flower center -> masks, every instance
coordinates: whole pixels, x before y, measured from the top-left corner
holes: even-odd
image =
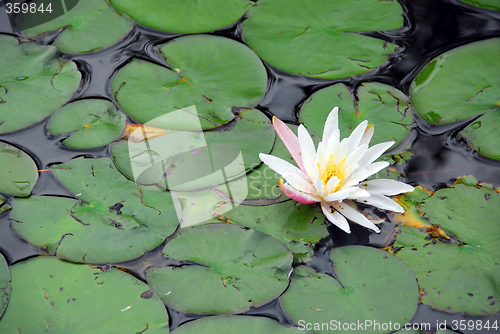
[[[327,168],[323,174],[321,178],[322,181],[325,186],[331,178],[335,176],[339,178],[341,180],[340,181],[335,190],[341,185],[344,180],[344,172],[345,172],[344,168],[345,160],[347,159],[343,159],[338,165],[333,165]]]

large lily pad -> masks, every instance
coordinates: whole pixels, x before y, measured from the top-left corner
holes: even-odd
[[[417,205],[418,214],[411,216],[403,217],[403,224],[408,225],[399,227],[402,233],[397,236],[395,244],[397,256],[406,262],[414,272],[419,282],[421,292],[421,301],[437,309],[449,312],[464,312],[475,315],[493,314],[500,310],[500,268],[498,261],[500,254],[500,233],[498,227],[498,218],[500,214],[500,195],[498,191],[484,187],[477,187],[473,185],[455,184],[454,186],[436,191],[433,195],[419,202],[413,201],[400,202],[408,208]],[[425,216],[426,221],[418,216]]]
[[[296,268],[292,274],[290,286],[280,298],[283,309],[298,325],[312,330],[316,333],[329,333],[333,330],[340,330],[351,333],[389,333],[394,331],[396,324],[401,327],[411,320],[417,308],[418,300],[418,286],[412,273],[406,265],[395,257],[378,249],[362,246],[347,246],[333,249],[331,255],[337,279],[325,274],[316,273],[313,269],[303,266]],[[377,328],[373,325],[375,321],[380,324],[387,324],[392,323],[392,330]],[[338,323],[345,324],[356,324],[346,330]],[[371,321],[371,325],[367,326],[366,320]],[[359,323],[364,324],[362,328],[358,327]],[[326,328],[321,326],[327,322]],[[312,326],[306,327],[309,322]]]
[[[235,333],[244,334],[253,334],[257,333],[262,334],[277,334],[300,333],[305,333],[303,331],[295,327],[284,327],[277,322],[269,318],[250,316],[213,316],[209,317],[206,317],[190,322],[181,326],[172,332],[174,334],[197,334],[202,333],[211,334],[231,334]],[[312,333],[308,331],[305,331],[306,333]]]
[[[475,6],[488,9],[500,10],[500,3],[496,0],[460,0],[462,1]]]
[[[167,305],[182,312],[193,313],[238,313],[246,311],[252,306],[260,306],[275,298],[285,290],[288,284],[287,273],[291,270],[292,254],[282,244],[271,237],[252,229],[245,229],[235,224],[210,224],[192,228],[182,232],[165,246],[163,254],[172,259],[192,262],[192,264],[175,267],[152,268],[147,271],[147,282]]]
[[[258,104],[265,94],[267,81],[266,71],[262,63],[252,50],[242,44],[227,38],[208,35],[196,35],[177,38],[159,47],[159,50],[171,69],[159,65],[136,59],[121,69],[113,79],[112,88],[116,101],[123,111],[139,122],[147,123],[176,110],[182,109],[186,112],[180,117],[170,117],[168,123],[150,124],[169,129],[193,130],[193,124],[201,124],[202,129],[215,128],[227,123],[235,117],[231,111],[232,107],[252,107]]]
[[[30,156],[23,151],[13,146],[3,142],[0,142],[0,192],[16,196],[23,197],[29,196],[38,179],[38,170],[37,166]]]
[[[229,204],[222,205],[215,210],[215,214],[219,216],[219,219],[232,222],[246,227],[251,228],[271,236],[281,242],[293,252],[297,261],[307,261],[312,256],[314,244],[318,242],[329,235],[325,222],[325,218],[319,207],[308,205],[302,205],[294,201],[289,201],[281,203],[267,206],[249,206],[241,205],[231,210],[225,209]],[[225,212],[221,214],[218,212]]]
[[[53,257],[39,257],[15,265],[11,268],[12,276],[12,293],[9,305],[0,323],[0,333],[7,333],[124,333],[129,332],[168,333],[168,315],[160,299],[150,291],[148,286],[132,276],[114,268],[104,272],[99,269],[93,269],[83,265],[68,263]]]
[[[200,33],[220,29],[230,25],[240,19],[246,11],[253,3],[247,0],[220,0],[215,2],[212,0],[199,0],[195,1],[175,0],[164,1],[160,0],[143,0],[139,2],[134,0],[110,0],[111,4],[119,11],[127,14],[139,23],[155,29],[178,33]]]
[[[13,201],[11,214],[12,226],[25,240],[38,247],[44,247],[61,258],[76,262],[101,263],[126,261],[136,258],[161,244],[165,238],[174,232],[179,222],[171,196],[168,192],[161,191],[143,190],[133,182],[128,180],[117,171],[110,159],[87,159],[79,158],[61,165],[52,166],[51,170],[58,180],[77,196],[80,200],[50,196],[33,196],[27,199],[18,199]]]
[[[106,100],[92,99],[87,99],[70,103],[59,109],[51,118],[49,124],[49,129],[52,135],[60,135],[70,132],[74,132],[62,142],[66,145],[75,148],[94,148],[106,145],[119,137],[125,128],[126,122],[126,116],[122,113],[116,110],[114,104]]]
[[[354,94],[343,84],[339,83],[318,91],[305,101],[299,113],[299,119],[307,128],[319,133],[323,133],[323,129],[327,116],[335,106],[339,106],[339,129],[342,137],[347,137],[358,124],[365,120],[374,125],[375,129],[370,145],[393,140],[399,143],[408,136],[411,130],[413,117],[410,102],[404,93],[390,86],[379,83],[363,83]]]
[[[8,304],[11,292],[11,277],[9,267],[2,254],[0,254],[0,318],[1,318]]]
[[[178,191],[189,191],[211,187],[242,176],[260,163],[259,153],[271,151],[275,136],[274,130],[268,118],[261,112],[255,109],[245,109],[240,111],[235,121],[226,127],[206,132],[176,131],[170,131],[163,135],[155,138],[135,142],[130,140],[111,145],[111,152],[115,163],[121,172],[129,178],[143,184],[157,184]]]
[[[54,112],[70,98],[78,87],[81,76],[78,71],[75,63],[60,58],[57,49],[51,46],[43,46],[36,43],[27,42],[21,43],[21,41],[14,37],[0,34],[0,75],[0,133],[7,133],[19,130],[39,122]]]
[[[469,145],[483,155],[495,159],[500,159],[499,138],[496,129],[500,107],[500,60],[497,56],[500,52],[500,37],[467,44],[438,56],[423,68],[412,83],[410,91],[411,100],[416,111],[424,120],[434,125],[445,124],[474,117],[481,116],[458,135],[464,137],[471,141]]]
[[[312,0],[261,0],[248,11],[248,18],[244,22],[244,36],[249,45],[264,61],[284,71],[299,75],[321,78],[336,79],[361,74],[376,68],[387,61],[397,47],[385,41],[361,34],[361,32],[397,29],[403,26],[402,8],[397,1],[360,0],[334,1]]]
[[[128,32],[132,30],[134,22],[120,15],[110,6],[106,0],[84,0],[79,2],[76,6],[65,14],[55,19],[29,29],[23,31],[22,33],[25,37],[32,38],[48,32],[60,31],[52,44],[65,53],[85,53],[108,47],[123,39]]]

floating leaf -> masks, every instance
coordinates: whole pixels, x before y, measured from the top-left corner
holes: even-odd
[[[319,207],[300,204],[294,201],[288,201],[282,203],[265,206],[249,206],[241,205],[231,210],[226,210],[227,204],[221,206],[215,210],[215,214],[220,215],[220,212],[228,211],[221,214],[220,219],[229,221],[246,227],[251,228],[271,236],[281,242],[291,250],[297,258],[297,262],[309,260],[313,253],[313,246],[321,239],[329,235],[325,222],[325,218]]]
[[[339,106],[339,127],[342,138],[349,136],[356,126],[364,120],[368,120],[375,128],[373,137],[370,142],[370,146],[383,142],[393,140],[399,143],[408,136],[412,127],[412,113],[409,100],[402,92],[390,86],[379,83],[363,83],[354,94],[343,84],[339,83],[318,91],[306,100],[299,113],[299,120],[309,129],[319,134],[323,134],[323,129],[327,116],[335,106]]]
[[[178,191],[188,191],[212,187],[241,176],[260,163],[259,153],[271,151],[275,135],[274,130],[268,118],[261,112],[255,109],[242,109],[235,121],[224,128],[206,132],[178,131],[170,131],[165,134],[149,140],[136,142],[130,141],[123,141],[111,145],[111,152],[115,163],[120,171],[129,178],[143,184],[157,184]]]
[[[397,47],[385,41],[361,34],[361,32],[397,29],[403,26],[402,7],[395,1],[364,0],[334,1],[311,0],[306,3],[301,0],[261,0],[248,11],[248,18],[243,23],[245,40],[254,51],[267,63],[289,73],[312,77],[334,79],[361,74],[376,68],[387,61]]]
[[[227,38],[208,35],[182,36],[158,47],[170,68],[136,59],[121,69],[113,79],[112,88],[116,100],[121,109],[130,116],[141,123],[146,123],[179,109],[185,110],[183,117],[173,118],[166,124],[157,124],[160,128],[191,130],[193,122],[200,123],[203,129],[211,129],[227,123],[235,117],[231,111],[232,107],[252,107],[258,104],[266,92],[267,78],[266,71],[260,59],[245,45]]]
[[[476,150],[481,154],[494,159],[500,160],[499,138],[496,125],[499,119],[500,105],[500,60],[497,56],[500,52],[500,37],[467,44],[449,51],[437,57],[423,68],[412,83],[410,91],[411,100],[416,111],[424,120],[434,125],[446,124],[479,116],[480,117],[458,134],[458,138],[465,138],[469,141],[469,147]]]
[[[104,271],[62,261],[53,257],[38,257],[12,266],[12,293],[8,308],[0,322],[0,333],[97,333],[138,333],[146,331],[153,333],[168,333],[168,315],[160,299],[150,291],[148,286],[132,276],[114,268]]]
[[[133,27],[134,22],[120,15],[104,0],[85,0],[78,2],[76,6],[65,14],[55,19],[29,29],[23,31],[22,33],[25,37],[32,38],[42,34],[60,30],[52,44],[64,53],[85,53],[108,47],[123,39],[127,33],[131,31]]]
[[[277,334],[300,333],[312,333],[308,331],[302,331],[295,327],[288,328],[281,325],[277,322],[271,319],[263,317],[247,316],[212,316],[210,317],[206,317],[184,324],[172,332],[172,334],[188,334],[192,333],[196,334],[203,333],[227,334],[231,333],[248,334],[253,334],[257,333],[262,334]]]
[[[38,179],[38,171],[37,166],[30,156],[21,150],[13,146],[0,141],[0,192],[16,196],[23,197],[29,196]]]
[[[127,261],[138,257],[161,244],[165,238],[174,232],[179,222],[170,193],[162,191],[142,190],[138,185],[122,176],[114,167],[110,159],[87,159],[79,158],[61,165],[52,166],[51,171],[64,186],[74,193],[79,192],[77,196],[80,200],[50,196],[33,196],[27,199],[13,200],[11,218],[13,222],[12,227],[26,240],[37,247],[45,247],[52,253],[56,253],[58,257],[75,262],[102,263]]]
[[[196,1],[172,0],[166,2],[159,0],[143,0],[139,2],[132,0],[110,0],[111,4],[119,11],[127,14],[139,23],[158,30],[162,30],[177,33],[198,33],[207,32],[223,28],[232,24],[241,18],[246,11],[253,3],[247,0],[220,0],[216,2],[212,0],[200,0]]]
[[[437,309],[449,312],[464,312],[475,315],[491,314],[500,311],[500,269],[497,264],[500,256],[500,235],[497,222],[500,215],[500,196],[498,191],[483,187],[479,187],[456,183],[453,187],[437,190],[432,196],[406,203],[406,205],[418,209],[418,216],[424,216],[428,223],[422,218],[416,221],[407,216],[402,219],[404,226],[398,227],[401,231],[394,245],[398,257],[405,261],[413,271],[419,282],[421,292],[421,301]]]
[[[7,263],[5,259],[1,253],[0,256],[0,318],[1,318],[6,309],[9,302],[11,291],[11,277],[9,268]]]
[[[59,135],[75,131],[62,143],[68,146],[81,149],[86,148],[94,148],[106,145],[119,137],[122,133],[125,127],[126,121],[126,116],[122,113],[116,110],[116,107],[110,101],[95,99],[87,99],[70,103],[59,109],[51,118],[49,124],[49,129],[52,135]]]
[[[81,76],[74,62],[68,61],[59,57],[57,49],[51,46],[44,46],[30,42],[22,42],[14,37],[0,34],[0,75],[0,133],[7,133],[19,130],[34,124],[49,116],[69,99],[78,87]]]
[[[191,228],[182,232],[174,239],[168,242],[163,250],[164,255],[172,259],[195,263],[176,267],[150,268],[147,273],[147,282],[168,306],[180,311],[190,313],[242,313],[252,306],[257,307],[266,303],[280,295],[288,285],[287,273],[291,270],[292,254],[282,244],[271,237],[252,229],[246,229],[233,224],[210,224]]]
[[[10,209],[11,208],[9,204],[6,202],[4,198],[0,196],[0,214]]]
[[[402,326],[411,320],[416,311],[418,302],[418,286],[412,273],[406,265],[395,257],[383,251],[369,247],[361,246],[346,246],[333,249],[331,255],[337,279],[325,274],[316,273],[313,269],[303,266],[296,268],[292,273],[290,286],[280,299],[284,311],[301,327],[308,323],[319,326],[310,329],[317,333],[328,333],[332,330],[340,330],[351,333],[388,333],[393,331],[395,324]],[[382,329],[374,327],[374,322],[387,325],[391,321],[393,330]],[[346,330],[340,325],[356,323],[354,330]],[[364,325],[362,329],[356,326],[359,322]],[[367,320],[371,322],[371,326],[366,326]],[[327,323],[327,328],[323,327],[322,323]]]
[[[500,10],[500,2],[499,4],[498,0],[460,0],[462,1],[478,7],[489,9]]]

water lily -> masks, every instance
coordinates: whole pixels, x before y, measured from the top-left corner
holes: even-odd
[[[404,208],[387,196],[413,191],[414,187],[398,181],[387,179],[377,179],[365,181],[365,179],[388,166],[388,161],[373,162],[395,143],[394,141],[385,142],[369,147],[369,143],[374,132],[374,127],[365,120],[358,125],[348,138],[340,139],[340,131],[338,127],[338,110],[336,106],[329,115],[325,124],[322,140],[316,149],[311,137],[303,125],[298,127],[298,138],[279,118],[273,117],[273,125],[276,131],[297,164],[298,168],[290,163],[274,156],[260,153],[259,157],[267,165],[283,177],[279,182],[280,186],[284,193],[296,201],[304,204],[321,203],[322,210],[328,220],[349,234],[350,229],[347,219],[361,225],[378,233],[380,229],[373,223],[378,221],[369,218],[357,210],[355,201],[395,212],[404,212]]]

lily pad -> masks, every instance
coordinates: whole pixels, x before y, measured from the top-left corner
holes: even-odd
[[[38,179],[38,170],[37,166],[30,156],[23,151],[13,146],[3,142],[0,142],[0,192],[15,196],[24,197],[29,196]]]
[[[469,4],[479,7],[489,9],[500,10],[500,3],[496,0],[460,0],[462,1]]]
[[[133,29],[134,22],[120,15],[110,6],[106,0],[86,0],[78,2],[75,7],[63,15],[55,19],[29,29],[23,31],[22,35],[28,38],[33,38],[46,33],[58,31],[58,34],[52,44],[64,53],[84,53],[106,48],[116,43],[121,40]]]
[[[474,315],[494,314],[500,310],[500,269],[498,265],[500,254],[500,233],[498,227],[498,218],[500,214],[500,195],[497,190],[458,183],[451,187],[439,190],[423,201],[402,202],[405,207],[417,206],[418,216],[424,216],[428,223],[419,224],[409,218],[402,223],[408,225],[399,227],[401,231],[394,244],[397,256],[410,266],[419,282],[421,292],[421,301],[437,309],[449,312],[463,312]]]
[[[374,136],[370,142],[370,146],[383,142],[394,140],[397,144],[407,137],[411,130],[413,118],[410,102],[404,93],[390,86],[379,83],[363,83],[354,94],[345,84],[339,83],[318,91],[305,101],[299,113],[299,120],[308,128],[317,133],[323,133],[323,129],[327,116],[335,106],[339,106],[339,127],[342,138],[348,137],[354,128],[365,119],[375,126]]]
[[[105,100],[93,99],[75,101],[68,104],[59,109],[51,118],[49,124],[49,129],[52,135],[61,135],[69,132],[73,132],[68,138],[63,141],[63,144],[75,148],[85,149],[86,148],[97,148],[108,144],[119,137],[125,128],[126,122],[126,116],[117,110],[113,103]]]
[[[229,204],[222,205],[215,210],[215,214],[219,215],[219,219],[232,222],[246,227],[251,228],[271,236],[285,245],[293,252],[296,258],[296,262],[300,262],[309,260],[313,253],[314,244],[325,238],[329,235],[325,222],[325,218],[320,208],[316,206],[300,204],[294,201],[289,201],[281,203],[267,206],[249,206],[241,205],[231,210],[225,210]],[[227,212],[220,214],[219,212]]]
[[[201,124],[201,129],[211,129],[227,123],[234,118],[231,108],[236,107],[253,107],[259,103],[266,93],[267,77],[266,71],[261,61],[254,52],[243,44],[227,38],[208,35],[182,36],[158,47],[170,68],[135,59],[120,70],[113,79],[112,88],[116,100],[121,109],[130,116],[141,123],[146,123],[179,109],[185,110],[183,117],[170,117],[168,123],[148,124],[168,129],[193,130],[192,124]]]
[[[292,254],[282,244],[271,237],[252,229],[246,229],[233,224],[210,224],[192,228],[182,232],[174,239],[168,242],[162,253],[169,258],[194,263],[176,267],[150,268],[147,272],[147,282],[166,304],[176,310],[187,313],[210,313],[214,314],[229,313],[239,313],[247,311],[251,306],[258,307],[279,296],[286,288],[288,284],[287,273],[291,270]]]
[[[277,334],[300,333],[305,333],[303,331],[295,327],[286,327],[271,319],[262,317],[248,316],[237,316],[228,315],[224,316],[216,316],[206,317],[184,324],[172,332],[172,334],[188,334],[192,333],[197,334],[201,333],[230,334],[236,333],[243,334],[253,334],[257,333],[262,334]],[[312,333],[308,331],[305,331],[306,333]]]
[[[114,268],[104,271],[83,265],[68,263],[53,257],[38,257],[16,264],[11,268],[12,278],[12,292],[9,305],[0,323],[0,333],[89,333],[94,332],[107,333],[146,332],[157,333],[168,333],[168,315],[160,299],[150,291],[148,286],[132,276]]]
[[[361,0],[335,1],[312,0],[305,2],[301,0],[261,0],[248,11],[248,18],[243,23],[245,40],[254,51],[267,63],[289,73],[311,77],[333,79],[337,79],[364,73],[374,69],[386,62],[397,46],[382,40],[364,35],[363,32],[398,29],[403,26],[403,11],[399,3],[395,1]]]
[[[6,309],[9,302],[11,291],[11,277],[9,268],[7,263],[5,259],[1,253],[0,256],[0,318],[1,318]]]
[[[168,192],[161,191],[143,190],[138,185],[122,176],[115,168],[111,160],[107,158],[97,159],[78,158],[64,164],[52,166],[51,171],[62,184],[76,195],[80,200],[51,196],[35,196],[25,199],[15,199],[12,204],[11,220],[13,229],[26,240],[36,246],[45,248],[59,257],[74,262],[103,263],[127,261],[138,257],[161,244],[165,238],[174,232],[179,222],[171,196]]]
[[[223,28],[232,24],[241,18],[246,11],[254,2],[246,0],[220,0],[216,2],[212,0],[199,0],[195,1],[173,0],[168,1],[154,0],[143,0],[139,2],[134,0],[110,0],[111,4],[119,11],[125,13],[135,20],[139,23],[158,30],[162,30],[177,33],[198,33],[207,32]]]
[[[300,327],[310,323],[313,327],[307,328],[317,333],[328,333],[333,330],[356,333],[389,333],[394,331],[396,324],[401,327],[411,320],[417,309],[418,301],[418,288],[415,278],[410,270],[404,263],[388,253],[374,248],[362,246],[347,246],[333,249],[331,255],[337,279],[325,274],[317,273],[312,269],[305,266],[300,266],[293,271],[289,288],[280,298],[283,309]],[[379,324],[392,324],[392,330],[374,326],[375,322]],[[354,324],[354,327],[338,327]],[[362,329],[358,326],[359,322],[364,325]]]
[[[274,130],[268,118],[261,112],[255,109],[242,109],[234,122],[225,127],[208,132],[170,131],[163,135],[152,139],[137,141],[123,141],[111,145],[111,152],[115,163],[120,171],[129,178],[143,184],[157,184],[176,191],[188,191],[207,188],[229,181],[243,175],[260,163],[259,153],[271,151],[275,136]]]
[[[46,118],[67,101],[77,89],[80,81],[81,75],[75,63],[61,58],[56,48],[52,46],[44,46],[30,42],[22,42],[14,37],[0,34],[0,75],[0,134],[19,130],[34,124]],[[27,92],[36,92],[36,94],[27,94]]]
[[[500,37],[471,43],[451,50],[435,58],[421,70],[411,85],[410,94],[411,100],[416,111],[424,120],[434,125],[447,124],[460,120],[481,116],[465,129],[458,134],[459,138],[464,137],[471,141],[470,147],[477,150],[481,154],[494,159],[500,159],[499,138],[495,127],[500,109],[500,60],[497,56],[500,52]]]
[[[0,196],[0,214],[10,209],[11,208],[10,206],[3,197]]]

